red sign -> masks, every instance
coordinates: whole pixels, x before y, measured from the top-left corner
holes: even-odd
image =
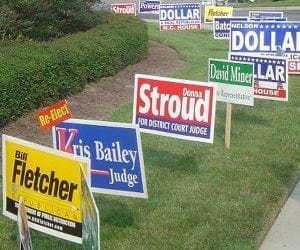
[[[59,123],[72,117],[69,107],[68,107],[66,99],[64,99],[60,101],[39,111],[37,115],[38,116],[38,120],[40,124],[40,127],[42,131],[46,131],[50,129],[53,126],[59,124]]]
[[[111,4],[111,11],[114,13],[122,14],[133,15],[135,16],[136,14],[136,4],[134,3],[117,3],[115,4]]]
[[[300,74],[300,60],[289,60],[288,63],[288,73],[291,74]]]
[[[144,75],[135,75],[135,93],[133,115],[133,122],[139,125],[142,132],[163,135],[183,139],[213,143],[215,113],[216,93],[216,89],[215,85],[204,82],[200,82],[169,78]]]

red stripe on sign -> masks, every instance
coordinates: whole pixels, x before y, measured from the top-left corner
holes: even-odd
[[[109,171],[99,170],[91,169],[91,173],[95,175],[101,175],[104,176],[102,175],[106,176],[109,175]]]

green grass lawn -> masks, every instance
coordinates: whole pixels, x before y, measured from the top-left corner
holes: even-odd
[[[146,134],[142,134],[142,142],[149,197],[148,200],[124,197],[115,197],[107,195],[94,195],[100,212],[101,242],[101,249],[257,249],[263,237],[279,211],[292,187],[299,170],[300,155],[299,151],[300,137],[299,133],[300,113],[300,76],[289,77],[289,102],[282,102],[255,100],[255,107],[233,105],[231,146],[228,150],[224,147],[225,103],[217,103],[215,134],[215,140],[213,144],[193,142]],[[176,49],[182,58],[187,61],[187,66],[175,73],[174,77],[192,80],[207,81],[208,58],[227,59],[228,42],[213,39],[212,31],[188,32],[159,32],[156,24],[148,24],[150,39],[160,41]],[[0,249],[14,249],[18,246],[17,239],[16,223],[0,215]],[[78,245],[68,243],[32,230],[32,240],[34,249],[81,249]],[[132,102],[116,110],[112,117],[112,121],[131,122],[132,110]]]

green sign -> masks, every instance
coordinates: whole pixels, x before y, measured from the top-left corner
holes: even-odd
[[[209,59],[209,70],[208,81],[212,82],[217,84],[217,101],[219,101],[237,104],[253,106],[254,104],[254,64],[246,62],[235,62],[227,60],[213,59]]]
[[[254,67],[252,63],[246,63],[234,62],[225,60],[221,60],[211,59],[209,61],[209,81],[218,83],[222,83],[247,86],[252,86],[253,82],[253,67]]]

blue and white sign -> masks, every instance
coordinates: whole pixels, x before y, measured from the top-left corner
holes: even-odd
[[[231,54],[228,58],[233,61],[249,62],[254,64],[254,94],[255,98],[259,98],[264,99],[282,101],[288,101],[288,64],[286,58],[278,57],[253,56],[246,56]]]
[[[248,17],[215,17],[214,20],[214,29],[213,27],[214,33],[214,39],[225,39],[229,40],[230,39],[231,21],[247,21],[248,19]]]
[[[239,22],[231,21],[230,46],[230,53],[237,53],[245,55],[257,56],[262,55],[283,55],[291,60],[295,60],[300,59],[300,22],[295,22],[290,21],[282,22],[252,22],[254,21],[246,22]]]
[[[283,12],[264,11],[249,11],[249,19],[255,19],[259,20],[266,19],[272,19],[283,18]]]
[[[159,0],[139,0],[139,13],[150,14],[159,14],[159,8],[161,1]]]
[[[258,18],[251,18],[250,21],[287,21],[287,17],[282,17],[278,18],[262,18],[264,19]]]
[[[143,198],[148,198],[147,192],[142,150],[140,140],[139,128],[129,124],[106,122],[74,119],[70,119],[61,123],[52,129],[54,148],[77,155],[90,158],[91,160],[91,190],[94,192]]]
[[[159,17],[160,31],[164,31],[173,30],[177,31],[186,30],[201,30],[201,3],[183,3],[181,4],[161,4],[160,6]]]

